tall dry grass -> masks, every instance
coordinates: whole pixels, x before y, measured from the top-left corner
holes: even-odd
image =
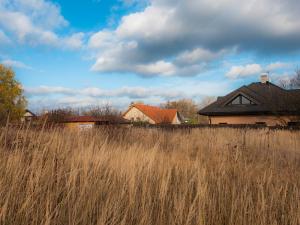
[[[276,131],[221,128],[217,129],[202,128],[189,131],[167,131],[139,129],[99,130],[78,133],[63,130],[35,131],[26,128],[16,129],[5,129],[0,130],[0,224],[104,224],[139,224],[156,225],[163,224],[200,224],[215,225],[236,224],[241,225],[300,224],[300,133],[295,131]]]

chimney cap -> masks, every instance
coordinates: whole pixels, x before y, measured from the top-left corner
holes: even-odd
[[[267,73],[262,73],[260,77],[260,79],[261,83],[265,84],[269,82],[269,74]]]

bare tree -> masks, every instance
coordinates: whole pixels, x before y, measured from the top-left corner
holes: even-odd
[[[123,121],[122,114],[119,110],[115,109],[109,105],[108,104],[102,107],[98,106],[96,106],[84,109],[82,112],[82,115],[95,117],[98,118],[103,118],[107,119],[112,122],[118,122]]]
[[[185,121],[188,123],[192,124],[196,124],[200,123],[204,124],[208,123],[208,121],[207,117],[198,115],[198,111],[199,109],[204,107],[215,101],[215,97],[208,96],[204,98],[203,98],[199,105],[196,102],[191,99],[181,99],[177,101],[169,101],[161,105],[161,107],[166,108],[170,108],[177,109],[181,116],[183,116]]]
[[[280,79],[278,83],[280,87],[284,88],[285,89],[299,89],[300,87],[300,70],[298,67],[295,71],[295,74],[291,76],[291,78]]]
[[[119,111],[115,109],[109,105],[106,105],[102,107],[98,106],[96,106],[88,108],[83,109],[82,114],[83,115],[96,117],[111,116],[119,116],[121,115],[120,111]]]
[[[292,118],[290,123],[297,123],[297,125],[300,121],[300,93],[299,95],[300,90],[297,89],[300,89],[300,70],[298,67],[295,71],[295,73],[291,78],[287,79],[281,79],[279,82],[279,86],[286,89],[290,89],[291,90],[290,94],[287,94],[282,102],[286,102],[286,104],[283,104],[286,108],[293,112],[294,115],[290,117]],[[284,124],[285,120],[281,123]]]
[[[215,101],[216,101],[216,97],[212,96],[206,96],[203,98],[202,99],[199,104],[199,109],[203,109],[205,107],[209,105]],[[199,115],[198,116],[198,122],[201,124],[209,124],[209,118],[207,116]]]
[[[294,89],[299,89],[300,87],[300,70],[298,67],[298,70],[297,68],[294,76],[291,80],[291,87]]]
[[[205,96],[201,101],[199,105],[200,110],[201,109],[209,105],[215,101],[216,101],[216,97],[212,96]]]
[[[42,120],[47,119],[48,122],[53,123],[59,123],[63,122],[68,118],[74,116],[78,116],[79,114],[79,110],[75,110],[71,108],[66,108],[62,109],[54,109],[47,112],[43,115],[41,117]]]
[[[281,88],[288,89],[290,88],[290,79],[280,79],[278,83],[278,84]]]
[[[171,109],[177,109],[181,116],[189,123],[197,123],[197,114],[198,108],[196,103],[191,99],[181,99],[177,101],[169,101],[161,105],[162,108]]]

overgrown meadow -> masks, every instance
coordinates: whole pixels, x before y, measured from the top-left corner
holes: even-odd
[[[120,128],[98,129],[82,132],[66,130],[60,128],[44,129],[33,129],[29,127],[13,128],[8,126],[0,129],[0,224],[37,224],[73,224],[93,224],[106,225],[129,224],[162,225],[171,224],[186,225],[190,224],[223,225],[231,224],[246,225],[273,225],[277,224],[300,225],[300,132],[287,130],[216,128],[204,128],[185,130],[173,130],[134,128]]]

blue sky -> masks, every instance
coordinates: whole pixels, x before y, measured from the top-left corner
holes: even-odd
[[[242,85],[258,81],[261,73],[269,72],[272,81],[276,83],[281,79],[289,79],[296,67],[300,65],[300,3],[296,0],[264,0],[260,1],[218,0],[214,1],[204,0],[79,0],[75,1],[61,0],[0,0],[0,62],[13,68],[16,72],[17,78],[23,85],[30,109],[37,110],[68,106],[75,107],[109,104],[123,110],[133,101],[142,101],[148,104],[158,105],[163,102],[183,98],[193,98],[197,103],[207,96],[221,96]]]

